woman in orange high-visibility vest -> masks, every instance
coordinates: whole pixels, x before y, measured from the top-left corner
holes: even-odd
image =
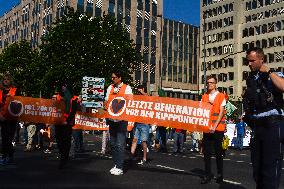
[[[12,142],[14,138],[16,130],[17,125],[17,121],[6,119],[8,118],[7,105],[6,101],[7,97],[11,96],[15,96],[16,92],[16,88],[14,87],[12,78],[10,74],[6,74],[3,76],[2,85],[0,91],[0,110],[1,108],[0,117],[1,132],[2,142],[2,158],[0,162],[1,165],[9,164],[14,163],[14,151]]]
[[[110,119],[108,120],[110,136],[110,140],[112,155],[114,164],[114,168],[110,169],[110,173],[113,175],[121,175],[123,174],[123,170],[124,154],[126,143],[127,128],[128,122],[124,120],[123,121],[121,117],[121,120],[116,120]],[[122,80],[122,73],[119,71],[114,71],[111,76],[113,84],[108,87],[107,89],[105,101],[105,105],[107,104],[110,95],[115,95],[132,94],[132,90],[130,86],[123,83]]]
[[[223,158],[222,143],[226,126],[225,121],[225,106],[226,104],[225,95],[217,90],[216,83],[217,85],[217,79],[210,75],[207,79],[207,91],[202,97],[202,102],[208,102],[213,105],[210,114],[210,118],[209,133],[204,133],[203,139],[204,149],[204,157],[205,169],[206,175],[201,179],[201,184],[205,184],[209,183],[214,176],[211,171],[211,166],[212,146],[214,146],[216,159],[217,169],[217,177],[216,182],[220,184],[223,182]]]

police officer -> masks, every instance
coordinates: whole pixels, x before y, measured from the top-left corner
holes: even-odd
[[[253,174],[256,184],[256,189],[277,189],[279,186],[283,156],[284,136],[284,114],[283,109],[284,75],[280,72],[274,72],[265,65],[264,64],[264,51],[260,48],[256,47],[249,49],[246,53],[246,57],[251,71],[249,76],[246,81],[247,87],[243,97],[243,102],[245,113],[244,121],[248,123],[253,129],[254,134],[251,140],[251,157],[253,168]]]

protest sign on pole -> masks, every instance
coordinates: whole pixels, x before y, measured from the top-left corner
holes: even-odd
[[[103,107],[104,97],[104,90],[105,80],[104,78],[88,77],[83,77],[82,82],[82,106],[86,107],[87,108],[99,108]]]

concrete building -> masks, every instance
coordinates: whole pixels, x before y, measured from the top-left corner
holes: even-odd
[[[203,80],[204,72],[204,62],[206,62],[206,75],[215,75],[218,80],[218,86],[222,91],[226,91],[230,96],[232,100],[240,100],[245,86],[245,80],[248,75],[249,69],[245,57],[245,51],[250,47],[259,47],[263,48],[266,55],[266,60],[270,68],[283,72],[284,52],[284,13],[284,1],[280,0],[241,0],[237,1],[231,0],[201,0],[201,12],[200,29],[201,33],[200,50],[200,78],[199,86],[201,90],[204,86]]]
[[[198,27],[180,22],[167,19],[163,19],[162,40],[162,57],[161,64],[162,72],[161,76],[162,82],[162,87],[166,92],[167,97],[173,97],[189,99],[197,99],[198,95],[198,87],[197,83],[198,73],[199,43],[199,29]]]
[[[196,92],[198,90],[197,79],[197,60],[199,41],[198,32],[198,28],[178,22],[168,20],[163,18],[163,0],[22,0],[19,4],[3,15],[0,19],[0,51],[10,44],[20,40],[25,40],[30,41],[32,47],[35,48],[41,43],[41,37],[47,33],[50,25],[58,19],[63,16],[66,7],[72,7],[77,10],[90,16],[101,16],[104,14],[111,14],[117,18],[118,22],[124,24],[129,35],[136,45],[136,49],[143,55],[144,61],[141,65],[139,70],[134,73],[133,77],[136,84],[146,84],[151,91],[157,91],[159,86],[166,90],[168,96],[187,98],[193,98],[189,95],[181,95],[179,94]],[[162,36],[164,40],[164,45],[163,50],[160,48]],[[164,52],[163,59],[163,63],[161,53]]]

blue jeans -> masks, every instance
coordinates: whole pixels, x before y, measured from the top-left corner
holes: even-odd
[[[76,152],[83,151],[84,147],[83,149],[83,134],[81,129],[73,129],[72,134],[74,140],[75,146],[75,150]]]
[[[174,152],[178,152],[178,150],[181,152],[183,152],[184,136],[184,134],[180,132],[175,132],[174,135]],[[179,144],[179,148],[178,146]]]
[[[244,135],[242,134],[237,134],[237,145],[240,150],[244,149],[243,148],[243,143]]]
[[[109,121],[109,125],[110,139],[111,149],[113,161],[117,168],[122,169],[123,169],[124,156],[126,143],[127,129],[128,122],[126,121],[121,121],[117,122]]]

